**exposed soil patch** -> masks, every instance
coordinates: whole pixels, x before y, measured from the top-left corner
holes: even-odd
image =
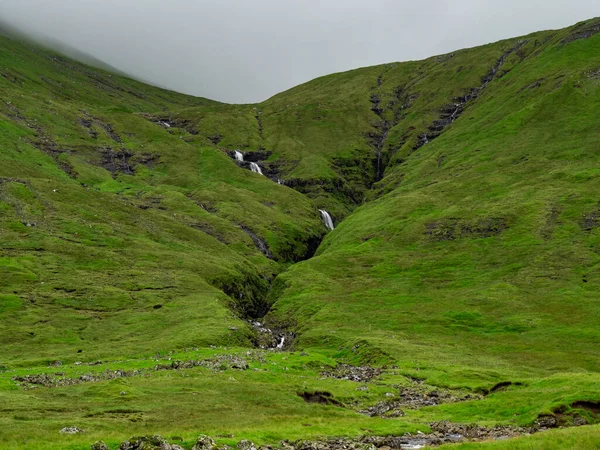
[[[600,228],[600,211],[595,211],[588,213],[584,214],[583,218],[580,221],[580,226],[583,231],[591,231],[596,228]]]
[[[212,142],[215,145],[219,144],[222,141],[223,137],[223,136],[218,133],[215,134],[215,135],[208,137],[208,140]]]
[[[562,207],[558,205],[552,205],[548,211],[547,211],[545,223],[541,230],[541,234],[544,240],[548,240],[552,237],[554,230],[559,222],[558,221],[559,216],[562,212]]]
[[[79,124],[88,129],[89,134],[92,139],[97,139],[98,135],[98,132],[93,129],[93,120],[88,118],[80,118],[79,120]]]
[[[341,406],[343,405],[340,402],[334,399],[332,394],[328,392],[324,391],[306,392],[298,392],[297,395],[304,399],[308,403],[314,403],[330,405]]]
[[[571,407],[575,409],[583,409],[588,411],[594,414],[600,414],[600,402],[588,401],[577,401],[573,403],[572,402]]]
[[[514,383],[510,381],[504,381],[498,383],[489,389],[487,393],[490,394],[507,390],[508,387],[515,385],[521,385],[521,383]]]
[[[484,218],[471,221],[455,218],[443,219],[439,221],[427,223],[425,234],[435,241],[448,241],[460,238],[484,238],[499,235],[508,228],[508,222],[505,218],[499,217],[493,217],[491,218]]]
[[[152,169],[160,156],[148,153],[136,154],[124,148],[115,150],[109,147],[99,149],[102,157],[100,165],[107,170],[112,173],[114,178],[118,174],[134,175],[134,169],[135,165],[140,164]]]

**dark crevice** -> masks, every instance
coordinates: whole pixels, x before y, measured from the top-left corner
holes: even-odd
[[[371,94],[370,101],[372,105],[371,110],[378,118],[372,125],[375,130],[365,134],[364,136],[368,144],[373,150],[375,155],[374,160],[374,176],[371,185],[381,180],[387,166],[394,152],[389,152],[384,156],[384,149],[390,130],[397,126],[404,118],[406,114],[406,110],[411,107],[418,95],[408,93],[405,87],[398,86],[393,89],[391,100],[384,106],[382,106],[382,98],[376,94]],[[392,150],[397,150],[398,147]]]
[[[470,102],[478,97],[480,94],[496,76],[508,57],[512,54],[518,51],[530,41],[526,40],[519,43],[507,51],[499,58],[487,75],[482,78],[481,83],[479,87],[469,89],[465,95],[455,98],[453,103],[443,106],[440,111],[441,113],[440,118],[435,120],[428,128],[429,131],[418,136],[418,141],[413,150],[416,150],[440,136],[446,127],[458,119],[464,111],[465,106]]]
[[[262,112],[258,111],[256,114],[255,118],[256,118],[258,129],[258,133],[261,140],[264,140],[264,131],[262,117]]]

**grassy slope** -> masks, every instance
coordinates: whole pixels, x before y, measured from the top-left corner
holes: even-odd
[[[600,107],[599,36],[563,44],[571,30],[532,36],[521,61],[516,62],[511,71],[493,82],[439,138],[416,150],[399,149],[380,184],[379,194],[390,191],[361,207],[326,238],[316,257],[293,267],[278,279],[280,297],[271,314],[273,319],[296,323],[300,334],[300,345],[333,348],[355,341],[364,343],[363,348],[380,349],[407,368],[444,384],[473,386],[498,378],[548,375],[559,372],[596,372],[600,358],[596,344],[600,338],[597,328],[598,253],[597,202],[599,184],[596,167],[600,138],[596,115]],[[393,130],[402,135],[414,124],[410,115]],[[451,71],[445,76],[462,81],[462,72]],[[508,48],[514,43],[498,43],[495,48]]]
[[[461,422],[530,424],[538,415],[575,401],[600,399],[595,301],[598,279],[597,179],[595,165],[598,140],[600,36],[561,44],[572,30],[534,34],[520,51],[510,55],[496,78],[440,137],[415,151],[418,138],[453,98],[477,86],[500,56],[517,43],[515,39],[418,62],[385,65],[324,77],[283,93],[259,105],[227,105],[186,97],[95,70],[13,41],[3,40],[0,86],[0,177],[1,243],[0,362],[9,367],[0,374],[1,446],[19,448],[84,448],[101,437],[114,444],[137,432],[183,436],[188,445],[199,432],[267,442],[313,436],[426,430],[428,421],[446,419]],[[277,302],[268,320],[292,326],[299,333],[296,345],[311,354],[275,353],[246,371],[211,372],[201,369],[25,392],[9,380],[12,375],[56,371],[45,367],[48,361],[110,360],[95,370],[153,367],[153,353],[200,346],[201,351],[171,356],[182,359],[243,350],[201,350],[211,345],[248,345],[249,331],[226,306],[260,306],[271,279],[308,251],[309,243],[324,233],[315,206],[329,208],[336,219],[347,218],[324,242],[316,258],[297,264],[278,277],[269,299]],[[505,379],[523,383],[482,400],[411,411],[400,420],[371,419],[354,413],[355,406],[372,404],[409,380],[404,375],[418,376],[445,387],[488,388]],[[357,391],[355,382],[319,379],[320,366],[342,359],[353,362],[393,362],[399,365],[367,392]],[[597,429],[591,426],[491,446],[598,446]],[[273,152],[265,164],[306,196],[237,167],[223,151]],[[295,395],[300,390],[327,390],[352,408],[307,404]],[[365,134],[379,134],[382,120],[391,124],[380,144],[383,180],[377,177],[375,151]],[[114,174],[102,167],[107,147],[117,159],[130,152],[129,164]],[[277,260],[266,259],[240,227],[248,227],[268,243]],[[89,434],[74,437],[57,434],[58,428],[81,425]],[[93,369],[69,365],[59,370],[74,376]],[[160,118],[177,126],[165,129],[152,122]],[[383,110],[378,115],[372,110],[374,94]]]
[[[269,285],[265,281],[283,269],[289,261],[307,252],[310,241],[325,233],[316,209],[303,195],[236,167],[229,157],[217,149],[186,142],[186,131],[174,128],[166,130],[141,115],[197,105],[217,105],[210,101],[186,97],[93,69],[30,46],[3,38],[0,119],[0,196],[2,251],[0,266],[3,305],[1,341],[4,361],[75,358],[94,357],[157,350],[157,342],[150,342],[150,337],[160,338],[158,349],[223,342],[243,342],[248,336],[228,337],[227,323],[236,321],[226,306],[233,302],[218,289],[235,294],[237,303],[251,312],[262,300]],[[268,243],[276,261],[265,258],[241,227],[249,229]],[[24,344],[35,349],[24,358],[21,352]]]

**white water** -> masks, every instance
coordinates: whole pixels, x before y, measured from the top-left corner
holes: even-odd
[[[243,162],[244,160],[244,156],[240,151],[236,150],[235,151],[235,157],[237,161]]]
[[[334,230],[335,227],[334,226],[332,219],[330,215],[327,211],[323,210],[319,210],[322,218],[327,228],[331,230]]]
[[[285,337],[283,336],[281,339],[280,343],[278,344],[276,348],[278,349],[282,349],[285,341]]]
[[[259,165],[253,162],[250,163],[250,167],[252,171],[252,172],[259,173],[257,174],[263,175],[262,171]]]

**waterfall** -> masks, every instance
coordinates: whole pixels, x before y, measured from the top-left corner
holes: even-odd
[[[284,345],[285,340],[285,336],[282,336],[280,341],[276,348],[278,349],[282,349]]]
[[[261,175],[263,175],[262,171],[260,167],[257,163],[253,162],[250,162],[250,168],[252,172],[257,173]],[[239,162],[244,162],[244,154],[239,151],[240,150],[235,150],[234,153],[235,159]]]
[[[327,211],[323,210],[319,210],[323,221],[328,229],[333,230],[335,229],[332,219],[330,215]]]
[[[262,171],[259,165],[253,162],[250,163],[250,167],[252,171],[252,172],[257,173],[261,175],[263,175]]]

